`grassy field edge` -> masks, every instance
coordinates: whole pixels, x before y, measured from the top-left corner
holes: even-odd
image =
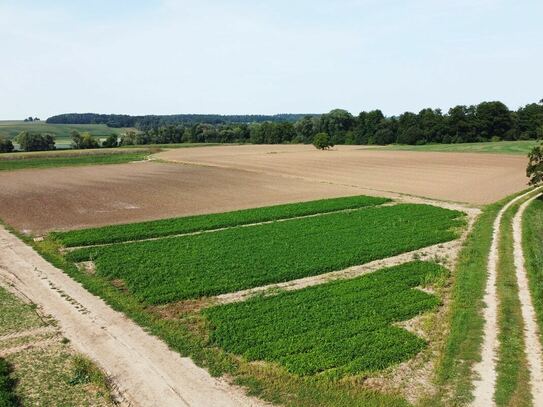
[[[472,400],[473,365],[480,360],[480,350],[482,342],[484,320],[481,311],[484,305],[483,300],[487,274],[487,261],[492,239],[492,233],[493,223],[499,211],[508,201],[528,191],[527,189],[485,207],[479,216],[462,247],[453,276],[453,282],[451,304],[449,310],[449,333],[436,372],[436,382],[439,387],[439,393],[427,405],[468,405]]]
[[[536,198],[527,208],[522,223],[523,233],[522,240],[524,255],[525,253],[526,269],[528,274],[530,291],[533,304],[536,312],[541,343],[543,343],[543,197]]]

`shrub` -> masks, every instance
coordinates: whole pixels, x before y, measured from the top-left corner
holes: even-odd
[[[6,153],[11,152],[15,149],[14,148],[12,141],[2,136],[0,136],[0,153]]]
[[[543,183],[543,144],[533,148],[529,155],[528,154],[529,162],[526,172],[529,179],[530,177],[529,184],[535,186]]]
[[[51,150],[55,149],[55,142],[54,137],[48,134],[34,133],[23,131],[17,136],[16,140],[22,149],[26,151],[42,151]]]
[[[107,139],[103,141],[102,146],[103,147],[107,148],[111,148],[118,147],[118,139],[117,135],[113,134],[111,134],[111,135],[107,137]]]

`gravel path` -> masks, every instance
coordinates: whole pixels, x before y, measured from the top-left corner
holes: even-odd
[[[495,406],[494,397],[496,382],[496,366],[497,350],[499,345],[498,336],[498,303],[496,282],[499,257],[500,229],[503,215],[512,205],[534,192],[532,190],[528,192],[518,196],[507,203],[499,212],[493,224],[493,231],[492,242],[488,258],[487,269],[488,274],[485,291],[484,300],[485,307],[483,310],[484,324],[482,349],[481,354],[481,361],[474,366],[474,370],[478,377],[474,382],[474,398],[473,406]]]
[[[109,374],[125,399],[125,404],[140,406],[233,406],[259,406],[265,403],[246,396],[241,389],[230,385],[223,380],[211,377],[207,371],[196,366],[189,358],[185,358],[170,350],[163,342],[147,333],[140,327],[120,313],[115,311],[64,273],[47,262],[31,248],[0,225],[0,277],[58,321],[63,334],[70,340],[76,350],[90,357]]]
[[[528,367],[530,372],[530,383],[532,391],[533,401],[533,406],[543,406],[543,368],[542,347],[539,338],[539,331],[534,307],[532,302],[522,245],[522,217],[526,207],[539,195],[537,195],[522,204],[516,214],[513,220],[514,260],[523,320],[525,325],[524,336],[526,346],[525,350],[527,358]]]

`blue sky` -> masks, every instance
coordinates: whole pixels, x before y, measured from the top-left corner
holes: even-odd
[[[65,112],[90,112],[140,114],[217,113],[227,114],[299,112],[324,112],[334,108],[344,108],[356,114],[360,111],[378,108],[388,115],[430,107],[448,108],[457,104],[474,104],[484,100],[501,100],[512,108],[543,99],[543,1],[457,0],[414,0],[410,1],[376,0],[313,1],[173,0],[65,1],[0,0],[0,119],[18,119],[31,115],[44,117]]]

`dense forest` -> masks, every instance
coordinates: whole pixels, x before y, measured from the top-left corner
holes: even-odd
[[[80,113],[70,113],[53,116],[47,119],[46,123],[57,124],[105,124],[111,127],[133,127],[142,131],[163,126],[172,125],[192,125],[202,123],[212,124],[215,125],[229,123],[246,123],[275,122],[294,122],[305,116],[304,114],[287,114],[265,115],[228,115],[206,114],[188,114],[166,115],[151,115],[137,116],[110,114]]]
[[[127,133],[122,137],[121,144],[158,144],[191,142],[218,143],[248,142],[258,144],[299,143],[311,143],[317,133],[326,133],[333,144],[415,144],[476,142],[496,140],[520,140],[543,138],[543,100],[538,103],[532,103],[513,111],[500,101],[485,102],[470,106],[455,106],[445,113],[438,109],[425,108],[418,113],[406,112],[398,116],[386,117],[380,110],[364,111],[355,117],[346,110],[338,109],[319,115],[231,116],[205,115],[135,116],[71,114],[58,116],[48,119],[48,123],[91,123],[87,120],[104,123],[110,120],[118,120],[117,124],[128,127],[135,127],[141,131]],[[119,118],[128,118],[124,122]]]

